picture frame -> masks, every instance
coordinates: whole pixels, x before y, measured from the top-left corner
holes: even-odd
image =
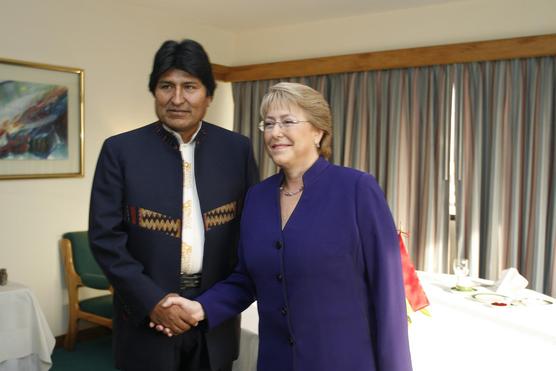
[[[83,177],[84,171],[84,71],[78,68],[66,67],[0,58],[0,180],[13,179]]]

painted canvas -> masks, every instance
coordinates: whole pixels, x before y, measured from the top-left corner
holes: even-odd
[[[0,58],[0,180],[44,178],[79,177],[84,176],[84,124],[83,120],[84,70],[77,68],[51,65]]]
[[[68,89],[64,86],[22,81],[0,80],[0,161],[19,160],[66,160],[68,156]]]

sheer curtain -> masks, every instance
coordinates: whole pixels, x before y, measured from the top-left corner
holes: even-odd
[[[383,189],[398,227],[410,234],[407,246],[418,268],[431,271],[447,271],[450,258],[448,247],[448,150],[446,146],[449,127],[452,82],[449,68],[445,66],[351,73],[282,80],[305,83],[321,92],[330,104],[333,118],[333,163],[356,168],[373,174]],[[248,136],[252,139],[262,178],[274,174],[276,169],[264,151],[263,141],[256,124],[260,121],[259,109],[262,96],[277,80],[233,83],[233,92],[235,108],[234,129]]]
[[[457,238],[460,250],[471,259],[472,271],[482,277],[496,279],[503,268],[515,267],[527,277],[533,289],[556,296],[555,270],[556,224],[556,120],[555,116],[556,98],[556,70],[554,57],[504,61],[472,63],[454,66],[455,73],[457,139],[458,143]]]

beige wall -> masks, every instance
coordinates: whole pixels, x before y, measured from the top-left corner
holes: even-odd
[[[205,45],[214,63],[233,65],[369,51],[550,33],[556,33],[556,0],[470,0],[444,5],[272,29],[243,32],[236,35],[216,29],[181,22],[179,15],[162,13],[144,8],[125,8],[114,1],[100,0],[87,7],[77,6],[81,2],[65,0],[2,0],[0,19],[0,57],[84,68],[86,77],[85,120],[85,178],[0,181],[0,267],[8,268],[10,279],[29,285],[36,294],[55,336],[66,332],[66,301],[58,245],[61,234],[66,231],[85,229],[87,224],[88,202],[92,175],[101,143],[109,135],[127,130],[154,120],[152,99],[146,86],[154,50],[166,39],[193,38]],[[207,119],[231,127],[233,109],[230,84],[221,83]]]
[[[232,62],[237,65],[355,53],[464,42],[556,33],[556,0],[464,0],[459,2],[450,2],[443,5],[438,5],[344,18],[332,21],[310,22],[309,16],[306,24],[258,30],[248,30],[237,35],[237,49]]]

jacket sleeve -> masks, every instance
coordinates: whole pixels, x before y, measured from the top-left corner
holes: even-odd
[[[124,223],[125,183],[122,163],[118,155],[118,148],[109,138],[104,144],[100,153],[93,181],[90,204],[89,225],[89,238],[92,251],[97,261],[114,288],[115,294],[122,303],[126,313],[136,325],[144,322],[148,317],[151,309],[167,294],[148,277],[143,272],[143,265],[130,254],[127,248],[128,235]]]
[[[370,319],[375,323],[370,327],[376,331],[372,335],[375,340],[375,354],[378,371],[412,371],[408,335],[406,307],[399,244],[395,226],[388,206],[382,191],[372,176],[365,173],[358,181],[356,203],[357,221],[366,268],[368,287],[368,295],[371,308]]]
[[[238,248],[238,262],[233,272],[224,280],[219,282],[196,298],[195,300],[201,303],[205,312],[208,329],[216,327],[225,321],[237,315],[243,311],[256,300],[256,291],[254,283],[247,269],[245,264],[243,243],[241,239],[242,232],[240,234],[240,240]],[[245,200],[247,205],[249,194],[248,193]]]

